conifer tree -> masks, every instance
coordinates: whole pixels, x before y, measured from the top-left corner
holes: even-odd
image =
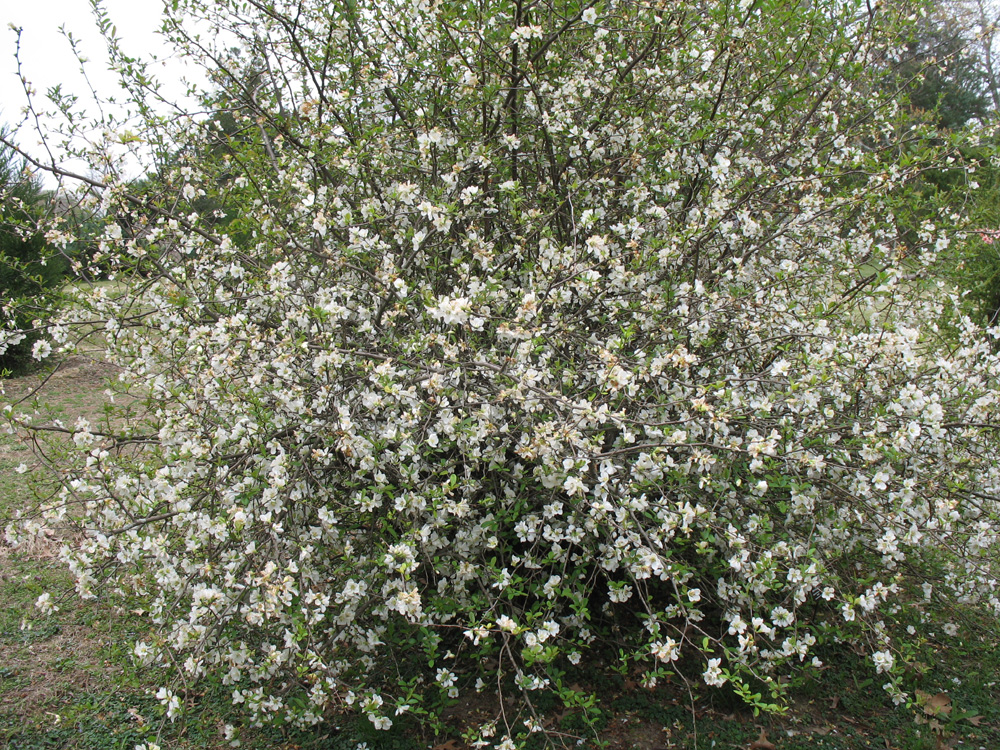
[[[33,354],[42,354],[33,348],[39,336],[32,331],[33,321],[49,304],[52,290],[60,283],[67,270],[67,261],[60,255],[52,253],[44,236],[36,227],[43,198],[41,185],[28,169],[26,164],[10,148],[0,147],[0,295],[3,299],[2,320],[5,325],[26,331],[21,336],[7,342],[0,350],[0,372],[22,372],[34,361]]]

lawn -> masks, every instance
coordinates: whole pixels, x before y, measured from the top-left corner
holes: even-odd
[[[0,540],[0,746],[18,750],[77,748],[84,750],[133,750],[136,745],[155,743],[164,748],[229,748],[226,725],[239,728],[242,746],[342,750],[466,749],[461,728],[475,719],[479,707],[466,701],[449,709],[438,736],[398,720],[391,733],[375,733],[368,721],[337,715],[311,733],[244,727],[224,688],[197,688],[185,692],[185,715],[173,723],[166,720],[156,695],[156,676],[132,664],[130,646],[149,627],[140,602],[117,598],[82,601],[72,594],[72,581],[58,559],[59,547],[74,540],[55,531],[33,545],[16,549]],[[584,726],[579,713],[557,714],[558,730],[570,738],[589,737],[580,746],[646,750],[666,748],[782,750],[878,748],[884,750],[1000,747],[1000,650],[996,646],[997,625],[955,612],[958,634],[951,636],[941,623],[908,665],[908,690],[916,692],[920,705],[894,710],[862,655],[847,649],[827,658],[833,666],[822,673],[822,681],[795,686],[794,699],[782,716],[755,716],[722,689],[692,695],[680,686],[667,684],[651,691],[640,688],[627,672],[594,684],[584,667],[576,678],[599,697],[601,711],[594,727]],[[106,379],[115,373],[111,367],[87,356],[76,356],[54,371],[7,381],[5,402],[32,409],[22,397],[37,390],[40,419],[71,423],[80,415],[97,422],[104,408]],[[0,436],[0,523],[4,524],[46,486],[33,450],[6,434]],[[59,611],[39,620],[33,603],[45,591],[66,593],[55,597]],[[26,480],[34,474],[36,489]]]

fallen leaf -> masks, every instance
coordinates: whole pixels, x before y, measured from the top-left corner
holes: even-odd
[[[455,740],[449,740],[431,748],[431,750],[460,750],[460,746],[456,742]]]
[[[917,691],[918,704],[922,707],[924,713],[930,716],[944,716],[950,714],[952,709],[951,698],[947,693],[941,693],[931,696],[923,692],[923,699],[921,699],[921,691]]]
[[[976,715],[972,716],[964,717],[964,719],[974,726],[978,727],[981,725],[983,718],[981,715]]]
[[[767,740],[766,732],[761,728],[759,738],[749,746],[749,750],[777,750],[776,746]]]
[[[836,710],[839,704],[840,700],[840,696],[832,696],[830,699],[831,709]]]

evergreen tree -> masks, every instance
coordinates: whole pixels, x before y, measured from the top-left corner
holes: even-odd
[[[938,128],[953,130],[962,128],[970,121],[985,118],[989,111],[986,76],[983,62],[970,42],[961,21],[943,8],[929,14],[913,27],[911,36],[906,45],[907,57],[896,69],[912,110],[933,113]]]
[[[5,301],[2,313],[6,336],[0,336],[0,372],[17,373],[26,370],[33,361],[33,346],[39,335],[33,331],[34,322],[50,304],[52,292],[66,275],[68,263],[61,254],[51,252],[44,235],[37,230],[36,222],[44,199],[41,185],[13,150],[0,146],[0,293]]]

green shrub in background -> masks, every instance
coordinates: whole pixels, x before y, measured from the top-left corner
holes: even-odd
[[[149,123],[143,135],[181,155],[156,200],[111,172],[93,185],[109,218],[100,242],[123,293],[81,288],[49,344],[65,355],[100,320],[121,394],[103,431],[82,418],[56,443],[62,490],[4,531],[9,542],[29,541],[44,528],[72,527],[80,544],[64,552],[83,596],[134,594],[159,630],[130,645],[136,660],[161,674],[156,696],[169,720],[188,712],[199,682],[224,690],[252,721],[310,726],[349,709],[384,733],[413,720],[435,728],[457,700],[483,707],[484,719],[466,738],[478,747],[571,746],[605,716],[586,680],[628,675],[648,688],[669,682],[701,694],[722,688],[758,710],[778,710],[797,681],[820,678],[830,657],[858,649],[888,702],[914,704],[911,663],[933,608],[1000,613],[1000,452],[991,418],[1000,410],[1000,360],[935,276],[957,233],[949,212],[924,211],[921,179],[957,163],[939,129],[912,123],[880,76],[917,8],[825,2],[536,3],[280,2],[264,6],[178,1],[174,42],[231,93],[235,134],[223,149],[200,113]],[[180,20],[216,26],[225,45],[206,56],[185,35]],[[11,429],[44,441],[44,427],[11,413]],[[257,53],[284,76],[245,69]],[[35,603],[44,615],[56,606],[47,591]],[[213,208],[225,206],[234,218],[223,226]],[[108,148],[133,136],[109,131]]]
[[[34,322],[51,304],[52,294],[66,275],[68,264],[65,258],[50,247],[44,235],[37,230],[36,221],[41,212],[44,199],[41,184],[25,167],[25,163],[10,150],[3,147],[0,151],[0,294],[4,302],[0,314],[6,335],[0,339],[0,372],[19,373],[29,368],[43,352],[44,346],[37,352],[32,351],[39,336],[34,330]]]
[[[926,171],[913,194],[918,197],[900,212],[900,223],[912,226],[907,236],[914,237],[919,224],[936,214],[954,213],[962,217],[962,226],[968,231],[955,233],[956,240],[949,249],[947,262],[941,271],[962,295],[964,309],[976,323],[985,327],[996,326],[1000,321],[1000,208],[1000,170],[996,161],[996,138],[988,135],[974,145],[968,141],[957,151],[954,164],[945,169]]]
[[[971,232],[967,241],[962,247],[957,266],[957,281],[964,292],[971,314],[981,325],[996,326],[1000,321],[1000,191],[1000,169],[995,160],[996,144],[992,143],[979,150],[976,161],[977,168],[974,174],[974,188],[959,196],[968,202],[969,223],[976,231]]]

